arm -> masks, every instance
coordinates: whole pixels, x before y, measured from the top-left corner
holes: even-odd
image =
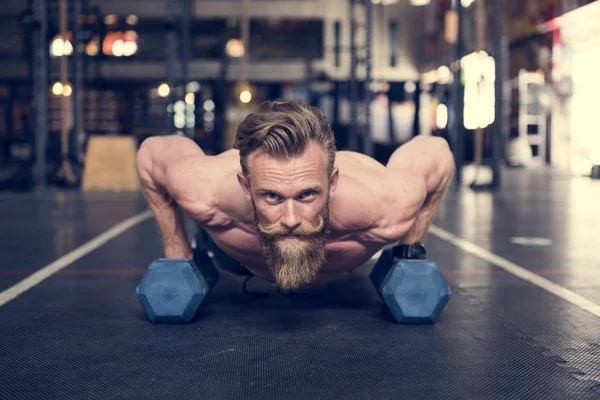
[[[202,150],[191,140],[178,136],[168,136],[164,137],[152,137],[145,140],[137,153],[136,164],[144,196],[155,218],[163,241],[166,258],[193,258],[192,250],[184,227],[182,210],[175,200],[176,188],[168,183],[169,170],[176,167],[177,163],[186,158],[195,157],[204,157]]]
[[[425,236],[435,217],[441,201],[454,174],[455,166],[453,156],[447,143],[444,139],[433,137],[418,137],[396,150],[386,166],[393,175],[405,174],[409,171],[418,186],[424,186],[425,192],[424,200],[417,211],[411,228],[403,237],[402,242],[408,244],[423,241]]]
[[[412,228],[417,212],[423,203],[425,196],[424,183],[408,170],[391,170],[377,161],[363,154],[344,151],[339,151],[336,160],[336,165],[339,169],[340,177],[332,201],[330,209],[330,220],[331,228],[339,232],[348,232],[344,239],[348,240],[358,234],[357,241],[362,242],[376,243],[385,245],[398,242]]]

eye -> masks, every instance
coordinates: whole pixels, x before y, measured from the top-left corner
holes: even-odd
[[[269,201],[275,201],[279,200],[279,196],[277,194],[273,193],[267,193],[263,196]]]
[[[316,194],[316,192],[314,191],[308,191],[303,193],[299,196],[300,200],[311,200]]]

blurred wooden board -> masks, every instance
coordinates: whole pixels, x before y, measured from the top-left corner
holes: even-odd
[[[89,139],[83,176],[82,187],[82,191],[112,191],[116,192],[127,191],[136,191],[140,189],[140,184],[137,173],[135,163],[137,148],[134,138],[125,136],[93,136]]]

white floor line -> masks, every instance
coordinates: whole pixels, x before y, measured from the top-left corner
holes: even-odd
[[[600,317],[600,305],[599,305],[564,287],[534,273],[514,263],[457,236],[436,226],[431,225],[429,232],[437,237],[450,243],[524,280],[592,314],[597,317]]]
[[[125,220],[114,226],[98,236],[37,271],[18,283],[0,293],[0,307],[19,296],[20,295],[71,264],[86,255],[103,245],[110,240],[136,225],[152,216],[151,211],[149,210]]]

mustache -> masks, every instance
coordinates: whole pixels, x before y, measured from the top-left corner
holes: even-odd
[[[292,229],[287,228],[284,226],[276,223],[272,224],[260,223],[257,226],[260,232],[266,235],[271,236],[278,236],[291,235],[306,236],[315,235],[321,232],[324,227],[326,222],[324,217],[319,215],[317,224],[313,226],[300,226],[296,228]]]

